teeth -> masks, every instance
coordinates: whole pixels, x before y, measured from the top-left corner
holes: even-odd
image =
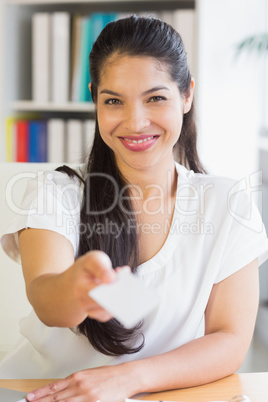
[[[150,140],[154,138],[153,136],[146,138],[142,140],[137,140],[139,141],[135,140],[131,140],[126,138],[123,139],[125,140],[132,143],[138,144],[143,143]]]

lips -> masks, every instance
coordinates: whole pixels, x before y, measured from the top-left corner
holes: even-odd
[[[124,140],[134,143],[139,144],[137,143],[142,143],[150,140],[154,138],[154,136],[149,136],[151,137],[147,137],[142,139],[132,139],[125,137],[123,137]]]
[[[148,135],[131,136],[119,137],[119,138],[121,142],[127,149],[137,152],[146,150],[153,146],[159,137],[159,135],[150,135],[146,134]]]

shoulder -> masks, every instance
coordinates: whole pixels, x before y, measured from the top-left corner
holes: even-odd
[[[178,181],[178,186],[182,188],[189,188],[189,193],[201,195],[206,196],[206,199],[228,199],[236,193],[243,192],[247,192],[248,189],[244,182],[245,179],[241,180],[237,180],[228,176],[224,176],[209,174],[196,173],[191,170],[186,169],[183,165],[176,164],[177,171],[179,176]]]
[[[49,199],[53,198],[62,201],[68,199],[71,201],[77,200],[81,198],[82,182],[75,176],[71,177],[66,173],[53,170],[48,170],[44,171],[40,171],[32,178],[28,180],[25,193],[24,192],[23,202],[30,198],[34,199],[38,198]]]
[[[193,215],[197,215],[222,222],[226,220],[230,222],[234,220],[247,220],[247,225],[261,225],[259,217],[258,209],[255,204],[258,200],[257,193],[255,201],[252,193],[256,194],[258,189],[258,183],[253,185],[252,177],[246,177],[238,180],[225,176],[195,173],[178,164],[177,168],[179,176],[178,179],[177,204],[183,206],[184,210],[191,211]]]
[[[17,262],[20,262],[20,252],[18,240],[18,232],[23,228],[43,229],[53,231],[65,236],[73,246],[75,255],[77,255],[78,245],[78,233],[80,214],[80,209],[82,196],[81,181],[76,177],[71,177],[64,173],[53,170],[40,170],[27,175],[27,182],[22,199],[18,204],[12,206],[13,219],[2,235],[1,242],[3,248],[9,256]]]
[[[209,185],[213,186],[216,189],[220,188],[221,189],[230,189],[239,181],[228,176],[212,175],[214,174],[195,173],[194,171],[186,169],[185,167],[177,163],[176,164],[176,168],[179,175],[182,183],[186,183],[190,185],[202,186]]]
[[[78,177],[74,175],[72,176],[64,172],[55,170],[45,170],[47,171],[40,172],[35,178],[38,182],[46,184],[51,184],[51,183],[62,189],[63,189],[67,186],[72,185],[77,185],[81,188],[81,181]],[[81,172],[77,169],[73,170],[76,171],[79,175]]]

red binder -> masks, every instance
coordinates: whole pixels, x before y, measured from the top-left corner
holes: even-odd
[[[26,162],[29,160],[28,153],[29,129],[28,122],[24,120],[19,120],[21,121],[17,121],[16,126],[17,147],[16,152],[16,161],[19,162]]]

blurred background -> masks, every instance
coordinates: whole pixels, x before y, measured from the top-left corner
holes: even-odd
[[[0,154],[0,233],[8,224],[13,213],[6,206],[5,195],[6,183],[19,172],[25,172],[26,176],[62,163],[76,163],[87,153],[91,145],[93,132],[93,109],[87,85],[90,79],[87,67],[89,50],[97,35],[108,21],[131,14],[152,14],[173,25],[182,36],[187,50],[191,70],[196,82],[195,92],[199,135],[199,150],[202,162],[210,173],[223,175],[247,181],[268,230],[268,23],[268,0],[143,0],[98,1],[82,0],[0,0]],[[13,346],[19,337],[18,320],[31,309],[25,297],[24,284],[20,267],[8,259],[0,249],[0,360]],[[240,372],[268,371],[268,263],[260,268],[260,306],[253,342]],[[26,178],[15,181],[12,189],[15,203],[20,201]],[[253,181],[258,176],[259,182]]]

